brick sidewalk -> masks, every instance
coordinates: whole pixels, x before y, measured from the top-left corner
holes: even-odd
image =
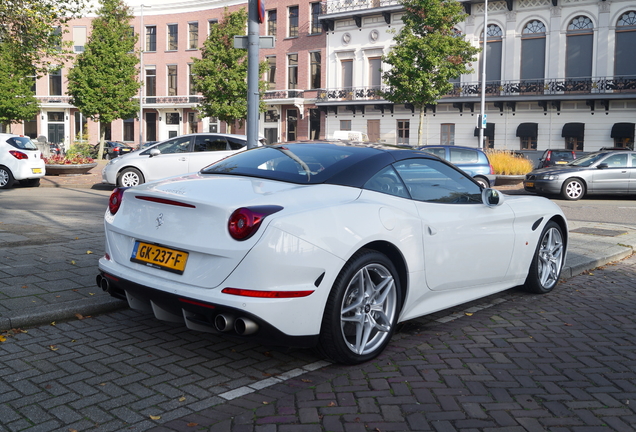
[[[330,366],[250,393],[222,404],[151,429],[156,432],[206,430],[215,431],[292,432],[478,431],[537,432],[541,431],[568,432],[636,431],[636,328],[634,316],[636,309],[636,260],[634,256],[624,261],[572,278],[547,295],[537,296],[511,291],[502,296],[503,301],[487,309],[456,314],[459,318],[449,322],[416,320],[406,324],[379,358],[358,367]]]

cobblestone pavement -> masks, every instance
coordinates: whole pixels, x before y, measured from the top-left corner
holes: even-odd
[[[357,367],[330,365],[306,350],[278,350],[191,331],[183,327],[169,325],[130,310],[30,329],[25,333],[11,331],[0,345],[0,431],[206,431],[301,432],[326,431],[360,432],[411,431],[526,431],[583,432],[636,430],[636,330],[633,317],[636,306],[636,256],[569,279],[548,295],[536,296],[513,290],[404,324],[380,358]]]

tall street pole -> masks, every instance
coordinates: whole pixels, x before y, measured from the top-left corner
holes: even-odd
[[[140,72],[139,107],[139,146],[143,145],[143,123],[144,119],[143,114],[143,106],[144,84],[144,69],[143,54],[145,50],[145,40],[144,15],[144,6],[149,8],[152,6],[146,6],[142,3],[140,6],[141,13],[140,11]]]
[[[259,45],[260,41],[259,22],[259,17],[262,12],[264,0],[249,0],[248,5],[248,35],[247,39],[248,43],[247,52],[248,69],[247,80],[247,126],[246,130],[247,136],[247,149],[256,148],[258,144],[259,116],[259,105],[260,101],[259,88]]]
[[[487,44],[488,8],[488,0],[485,0],[484,13],[483,43],[482,48],[482,62],[481,85],[480,115],[479,134],[479,148],[483,150],[484,144],[484,129],[486,125],[484,124],[485,108],[486,73]]]

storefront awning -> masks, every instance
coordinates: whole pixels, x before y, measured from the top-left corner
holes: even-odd
[[[492,139],[494,138],[495,130],[495,124],[493,123],[487,123],[486,127],[484,130],[484,136],[488,137]],[[479,128],[476,127],[474,131],[474,136],[477,137],[479,136]]]
[[[520,123],[517,129],[516,136],[521,137],[528,138],[526,137],[536,138],[538,134],[538,123]]]
[[[567,123],[563,125],[562,133],[562,137],[566,137],[583,138],[584,134],[585,124],[583,123]]]
[[[612,128],[611,133],[611,138],[634,138],[635,127],[635,123],[615,123]]]

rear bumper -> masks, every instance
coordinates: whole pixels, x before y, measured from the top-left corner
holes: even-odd
[[[132,309],[153,313],[157,319],[173,322],[182,323],[192,330],[221,334],[246,340],[252,340],[266,345],[309,348],[317,345],[319,335],[295,336],[285,334],[260,317],[240,309],[220,304],[210,303],[155,289],[101,271],[97,278],[97,284],[112,296],[127,301]],[[240,319],[244,322],[256,323],[257,329],[251,334],[239,334],[233,326],[222,332],[217,328],[216,321],[219,316],[234,321]]]
[[[562,183],[555,181],[550,181],[538,180],[530,181],[524,180],[524,190],[530,192],[541,194],[555,195],[560,194],[561,190]]]

